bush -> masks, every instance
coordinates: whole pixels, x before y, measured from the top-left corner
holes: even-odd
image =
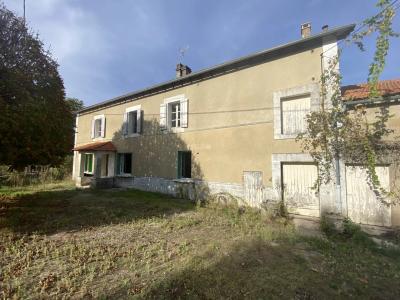
[[[261,205],[261,207],[270,219],[282,218],[287,219],[289,218],[289,213],[285,204],[284,201],[280,200],[281,201],[268,200],[270,201],[264,201]]]
[[[320,222],[320,228],[323,233],[325,233],[325,235],[329,237],[337,233],[337,230],[334,223],[326,216],[322,216]]]
[[[11,186],[15,187],[47,183],[50,183],[63,180],[71,176],[72,170],[72,156],[65,157],[65,159],[63,164],[57,167],[41,166],[37,166],[32,170],[20,171],[12,170],[11,172],[7,166],[0,166],[0,185]]]

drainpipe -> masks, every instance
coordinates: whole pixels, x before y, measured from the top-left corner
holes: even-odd
[[[77,151],[74,151],[73,156],[72,174],[72,180],[75,180],[77,176],[76,163],[76,161],[79,157],[79,155]],[[74,136],[74,147],[76,147],[77,141],[77,137],[78,123],[79,113],[77,113],[75,117],[75,121]],[[81,168],[79,167],[78,167],[79,169]],[[80,171],[81,170],[77,171],[80,172]]]
[[[341,193],[341,187],[340,160],[340,156],[338,152],[339,151],[336,151],[335,160],[336,169],[335,167],[336,187],[336,199],[338,200],[340,207],[340,213],[343,214],[343,209]],[[347,215],[347,212],[346,213]]]

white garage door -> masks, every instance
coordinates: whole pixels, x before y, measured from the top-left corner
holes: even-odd
[[[290,213],[309,216],[319,217],[320,213],[320,209],[319,198],[314,189],[312,189],[318,176],[317,166],[313,164],[299,163],[284,163],[282,166],[283,194],[284,201]]]
[[[348,217],[357,223],[385,226],[391,226],[391,212],[390,207],[384,205],[376,196],[369,186],[367,178],[367,171],[359,166],[354,166],[348,165],[346,168],[346,179],[347,199]],[[385,190],[389,191],[389,167],[385,166],[376,166],[376,172],[379,178],[381,185]]]

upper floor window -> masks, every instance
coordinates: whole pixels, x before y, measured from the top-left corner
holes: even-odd
[[[141,106],[139,105],[137,106],[131,107],[126,109],[126,111],[124,115],[124,122],[123,131],[124,136],[134,136],[140,134],[141,130],[142,117]]]
[[[315,111],[319,109],[320,104],[319,102],[320,92],[318,83],[313,83],[305,85],[280,90],[273,93],[274,115],[274,139],[292,139],[296,138],[298,134],[303,133],[307,131],[307,116],[311,111]]]
[[[163,104],[160,105],[160,126],[162,130],[169,129],[175,130],[179,128],[184,128],[188,127],[188,99],[186,99],[184,95],[180,95],[165,99]]]
[[[103,115],[98,115],[94,117],[92,121],[91,136],[92,139],[100,138],[104,138],[105,136],[105,116]]]
[[[169,110],[171,114],[170,119],[170,127],[173,128],[180,127],[181,111],[181,107],[180,102],[174,102],[169,104],[170,109]]]
[[[297,97],[285,99],[285,98],[281,99],[281,133],[284,135],[296,135],[300,133],[304,133],[307,128],[306,116],[310,113],[310,97],[311,96],[307,95]]]

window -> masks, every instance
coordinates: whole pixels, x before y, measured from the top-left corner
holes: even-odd
[[[317,111],[320,107],[320,87],[318,83],[312,83],[308,84],[276,91],[273,93],[274,131],[274,139],[295,139],[299,133],[304,133],[307,128],[306,116],[312,111]]]
[[[141,133],[141,120],[142,114],[141,109],[141,105],[138,105],[133,107],[127,108],[124,115],[124,119],[123,134],[125,137],[130,136],[135,136]]]
[[[181,110],[180,103],[181,102],[175,102],[169,104],[171,114],[170,119],[170,127],[173,128],[180,127]]]
[[[305,132],[307,128],[306,117],[309,112],[310,114],[310,95],[293,98],[281,99],[281,134],[286,135],[296,135]]]
[[[84,174],[93,174],[93,154],[91,153],[85,153],[84,156]]]
[[[184,128],[188,127],[188,99],[186,99],[184,95],[178,95],[164,100],[164,103],[160,104],[160,127],[162,130],[166,130],[170,129],[176,132],[182,132]]]
[[[130,153],[119,153],[117,157],[117,171],[119,175],[132,175],[132,154]]]
[[[137,133],[138,126],[137,128],[138,121],[137,119],[138,117],[138,112],[136,111],[131,111],[129,112],[128,113],[128,134],[132,134]]]
[[[93,118],[92,123],[91,135],[92,139],[100,138],[104,138],[105,136],[105,116],[103,115],[98,115]]]
[[[102,137],[101,136],[101,121],[102,121],[101,119],[97,119],[96,121],[95,119],[94,128],[94,138]]]
[[[191,178],[191,151],[178,151],[178,172],[177,177],[180,178]]]

